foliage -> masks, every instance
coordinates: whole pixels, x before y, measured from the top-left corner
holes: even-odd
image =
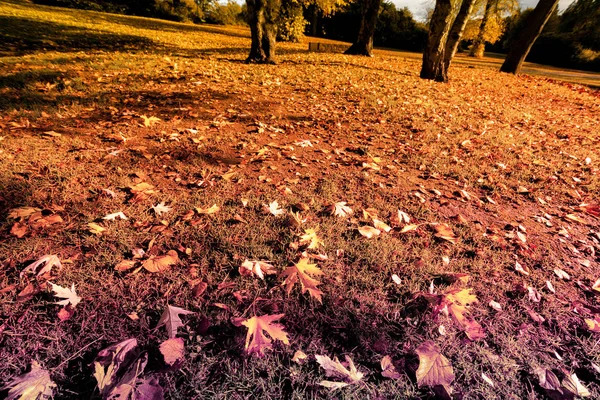
[[[204,18],[205,22],[214,24],[225,25],[246,25],[246,18],[244,14],[244,9],[240,4],[233,0],[228,0],[226,4],[216,2],[209,5],[204,13]]]
[[[303,15],[303,5],[301,0],[282,0],[281,7],[277,21],[277,29],[278,27],[277,37],[277,41],[300,42],[304,35],[305,28],[307,23]]]

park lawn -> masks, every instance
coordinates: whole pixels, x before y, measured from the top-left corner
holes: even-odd
[[[56,384],[55,398],[98,398],[93,364],[99,350],[132,337],[149,357],[143,377],[156,377],[169,399],[212,398],[429,398],[435,390],[417,382],[418,346],[432,340],[453,367],[452,389],[454,398],[533,399],[551,395],[538,373],[550,369],[562,381],[576,376],[594,398],[600,397],[600,282],[600,137],[600,96],[591,88],[533,77],[501,74],[494,69],[455,63],[447,85],[419,79],[420,60],[382,51],[372,58],[306,52],[306,44],[281,44],[277,66],[243,64],[250,42],[247,28],[204,26],[0,1],[0,316],[0,386],[26,371],[37,360]],[[241,319],[279,314],[290,345],[276,340],[263,357],[245,352],[246,330]],[[169,369],[158,347],[169,337],[164,327],[155,328],[168,304],[192,311],[177,332],[185,347],[185,358]],[[319,383],[328,378],[314,357],[318,355],[352,359],[364,378],[333,393]],[[288,293],[281,272],[305,258],[318,266],[322,302],[296,286]],[[466,320],[446,315],[447,294],[467,289],[479,300],[468,305]],[[47,281],[67,288],[74,284],[81,301],[70,313],[60,309]],[[44,255],[57,255],[63,265],[39,276],[21,272]],[[277,272],[261,278],[239,272],[244,260],[268,261]],[[172,252],[178,261],[156,272],[138,267]],[[381,360],[389,355],[399,377],[382,377]],[[345,201],[354,213],[345,217],[333,215],[329,206]],[[379,236],[364,237],[363,226],[380,226]],[[122,211],[128,219],[103,220],[103,216]],[[274,200],[282,208],[281,216],[267,211]],[[311,229],[317,233],[313,243],[302,242]],[[308,356],[302,362],[292,360],[299,349]],[[140,257],[130,270],[123,265]]]

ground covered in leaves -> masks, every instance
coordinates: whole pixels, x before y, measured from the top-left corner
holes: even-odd
[[[0,351],[0,395],[18,395],[38,382],[38,393],[54,393],[55,398],[105,398],[117,392],[135,398],[163,393],[166,398],[419,398],[438,397],[499,399],[600,397],[600,179],[600,96],[592,89],[525,76],[515,77],[481,67],[453,66],[449,85],[419,80],[419,61],[380,52],[374,59],[305,52],[305,45],[281,45],[278,66],[244,65],[249,40],[246,28],[203,27],[0,1]]]

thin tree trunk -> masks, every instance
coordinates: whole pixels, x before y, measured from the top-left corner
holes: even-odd
[[[276,28],[275,21],[277,10],[277,4],[271,0],[246,0],[248,12],[249,24],[251,32],[251,47],[249,55],[245,62],[249,63],[274,63],[275,50]]]
[[[478,35],[474,41],[471,49],[470,56],[481,58],[483,57],[485,50],[485,40],[484,36],[486,31],[489,19],[491,15],[492,6],[493,6],[496,0],[487,0],[484,13],[479,29]]]
[[[469,17],[473,9],[476,0],[463,0],[459,11],[455,19],[449,34],[445,49],[444,60],[444,67],[447,72],[452,60],[456,53]]]
[[[517,74],[519,73],[523,63],[529,52],[532,46],[541,33],[545,25],[550,18],[558,4],[560,0],[540,0],[536,7],[527,18],[524,24],[524,28],[519,33],[518,38],[511,46],[504,62],[500,70],[502,72]]]
[[[448,79],[446,66],[444,62],[445,54],[445,50],[453,20],[452,5],[450,0],[437,0],[431,19],[427,44],[426,48],[423,54],[422,68],[420,74],[420,78],[435,80],[441,82],[447,82]]]
[[[353,44],[352,46],[345,51],[345,54],[356,55],[372,56],[373,44],[373,40],[377,18],[382,1],[383,0],[362,0],[361,11],[361,22],[357,40]]]
[[[318,24],[319,10],[317,6],[312,4],[311,9],[311,34],[313,37],[317,37],[318,33]]]

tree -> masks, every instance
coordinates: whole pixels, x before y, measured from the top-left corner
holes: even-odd
[[[447,71],[450,65],[452,59],[455,55],[464,32],[469,17],[473,10],[476,0],[463,0],[461,6],[450,31],[444,52],[444,69]]]
[[[513,16],[519,11],[519,4],[517,0],[477,0],[474,7],[475,11],[473,14],[474,18],[469,21],[463,38],[473,40],[470,55],[478,58],[483,57],[485,49],[485,43],[496,43],[502,36],[506,28],[506,18]]]
[[[245,62],[249,63],[264,63],[275,64],[276,28],[276,22],[280,6],[280,0],[246,0],[248,16],[248,22],[251,32],[251,47],[249,55]]]
[[[429,79],[441,82],[447,82],[448,78],[446,64],[444,61],[448,37],[454,20],[452,10],[452,5],[450,0],[437,0],[431,19],[430,23],[428,39],[426,48],[423,54],[422,68],[419,76],[424,79]]]
[[[523,28],[520,32],[519,37],[512,45],[504,62],[500,70],[502,72],[518,74],[526,57],[535,41],[542,31],[545,25],[558,5],[559,0],[540,0],[525,22]]]
[[[373,44],[373,40],[378,13],[381,6],[382,0],[361,0],[361,21],[357,39],[345,52],[345,54],[356,55],[372,56]]]

